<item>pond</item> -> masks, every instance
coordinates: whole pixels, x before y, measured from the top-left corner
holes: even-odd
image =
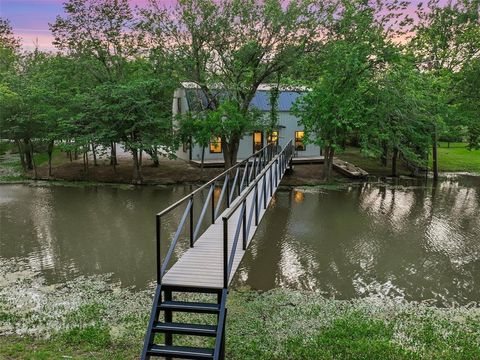
[[[378,182],[346,185],[338,188],[316,187],[278,191],[234,279],[233,287],[265,290],[277,287],[318,291],[329,297],[347,299],[370,296],[389,297],[420,301],[428,300],[438,305],[463,304],[480,301],[480,177],[465,175],[451,175],[437,183],[405,180],[395,183]],[[46,284],[57,284],[85,275],[112,273],[112,281],[142,289],[155,279],[154,214],[192,190],[192,186],[142,187],[31,185],[0,185],[0,265],[17,263],[42,277]],[[164,221],[164,238],[174,232],[179,212]],[[183,241],[179,253],[189,245]],[[161,248],[164,254],[167,244]]]

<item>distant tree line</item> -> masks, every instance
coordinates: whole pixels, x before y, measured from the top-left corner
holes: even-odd
[[[433,174],[438,177],[438,140],[467,139],[471,148],[480,148],[480,6],[478,0],[441,3],[434,0],[418,6],[412,18],[406,10],[410,5],[407,1],[323,0],[302,0],[285,3],[280,0],[180,0],[174,8],[163,7],[160,1],[150,0],[145,7],[132,8],[126,0],[67,0],[63,12],[50,26],[57,52],[23,51],[7,19],[0,19],[0,136],[16,144],[23,169],[36,171],[33,153],[43,151],[49,155],[49,175],[54,147],[59,147],[72,157],[83,156],[86,172],[90,157],[95,162],[100,152],[109,151],[111,166],[116,167],[116,144],[120,144],[132,154],[134,183],[142,183],[142,155],[147,153],[157,166],[160,156],[174,157],[180,141],[188,141],[206,147],[213,136],[221,138],[226,168],[236,163],[240,139],[256,128],[274,129],[277,117],[273,111],[266,119],[249,106],[261,83],[307,87],[310,91],[295,104],[295,111],[305,129],[306,141],[322,146],[325,157],[325,177],[330,178],[334,155],[351,143],[357,144],[366,155],[377,157],[384,167],[389,160],[395,177],[398,162],[403,161],[415,172],[427,166],[429,153],[433,156]],[[194,82],[207,99],[196,112],[172,118],[172,96],[181,81]]]

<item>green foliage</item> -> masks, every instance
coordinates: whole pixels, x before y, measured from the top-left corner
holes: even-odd
[[[285,69],[293,64],[296,58],[312,45],[313,39],[317,36],[320,23],[316,21],[324,7],[321,2],[306,0],[289,2],[284,4],[279,0],[256,1],[252,0],[227,0],[219,2],[208,0],[185,0],[179,2],[173,13],[154,2],[148,9],[144,10],[141,25],[146,37],[154,44],[150,52],[152,56],[162,58],[167,54],[173,54],[176,59],[178,72],[183,79],[194,82],[205,95],[207,104],[204,111],[212,111],[216,129],[221,130],[225,166],[228,167],[236,161],[240,139],[255,126],[256,118],[248,108],[260,84],[278,77]],[[220,117],[224,119],[221,126],[218,121]],[[317,13],[309,10],[316,6]]]
[[[416,169],[426,166],[427,147],[437,144],[435,139],[468,140],[471,150],[480,147],[479,89],[480,85],[480,50],[479,1],[471,0],[443,4],[437,0],[418,5],[415,22],[405,14],[406,2],[390,1],[385,2],[304,0],[300,1],[181,0],[173,10],[153,1],[144,8],[133,11],[127,0],[67,0],[63,12],[50,26],[59,53],[22,52],[8,20],[0,20],[0,136],[14,142],[25,170],[32,169],[31,160],[35,152],[53,153],[53,146],[87,155],[91,148],[106,148],[120,142],[134,157],[134,178],[141,182],[140,154],[145,151],[155,160],[162,155],[173,158],[179,140],[195,142],[205,148],[213,136],[221,138],[226,167],[236,161],[239,143],[246,133],[262,128],[272,132],[278,120],[276,105],[279,88],[273,87],[271,93],[272,113],[263,117],[249,105],[261,83],[304,85],[312,90],[298,102],[296,112],[305,128],[307,141],[322,146],[327,160],[340,151],[353,139],[368,156],[383,157],[392,153]],[[199,111],[181,115],[175,125],[171,118],[171,95],[181,81],[192,81],[205,98]],[[398,42],[399,35],[406,43]]]
[[[348,137],[356,132],[362,131],[365,126],[365,121],[372,112],[366,101],[366,95],[371,85],[371,81],[393,56],[391,46],[383,35],[384,29],[375,20],[375,9],[362,1],[343,1],[335,12],[336,16],[332,17],[327,24],[327,28],[330,34],[326,42],[315,58],[318,66],[310,66],[315,72],[315,78],[308,83],[311,88],[310,92],[299,100],[295,110],[305,128],[307,140],[325,148],[325,152],[327,168],[326,177],[330,179],[331,169],[331,161],[334,153],[343,147]],[[307,77],[312,78],[311,72]]]
[[[409,51],[415,56],[418,67],[433,77],[432,83],[437,85],[434,92],[436,96],[433,114],[431,114],[433,146],[437,147],[436,140],[439,135],[454,137],[462,127],[468,126],[475,135],[476,124],[479,120],[478,112],[471,113],[472,100],[470,91],[472,83],[478,82],[478,78],[471,72],[477,62],[480,51],[480,3],[476,0],[443,3],[436,0],[429,2],[425,5],[419,4],[416,13],[418,19],[412,29],[414,35],[408,46]],[[476,136],[470,139],[471,147],[475,147]],[[472,102],[478,104],[478,98]]]
[[[361,134],[362,146],[364,153],[380,157],[392,152],[395,156],[399,155],[406,161],[418,167],[426,167],[428,149],[431,143],[431,116],[434,116],[434,106],[435,102],[431,95],[436,94],[432,86],[431,78],[415,69],[409,59],[401,59],[403,60],[391,65],[389,69],[379,75],[375,85],[367,95],[372,109],[366,130]]]

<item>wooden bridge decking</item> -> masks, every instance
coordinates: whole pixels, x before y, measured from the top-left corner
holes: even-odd
[[[172,286],[199,287],[205,288],[223,289],[223,271],[224,267],[223,256],[223,228],[222,217],[231,209],[227,208],[216,220],[197,240],[194,247],[187,250],[165,274],[162,281],[163,285]],[[232,249],[234,236],[238,220],[241,213],[241,208],[239,207],[232,216],[228,223],[228,248]],[[242,241],[238,241],[229,281],[230,284],[246,251],[242,249]],[[252,223],[247,238],[247,249],[258,227]],[[263,199],[259,199],[259,205],[258,221],[259,225],[266,211],[263,206]],[[231,204],[232,208],[239,201],[241,197],[247,190],[246,188]],[[254,192],[252,191],[247,197],[247,205],[253,201]],[[273,196],[270,196],[269,186],[267,186],[268,193],[267,198],[267,210]],[[261,182],[258,189],[260,193],[264,190]],[[273,188],[272,195],[274,195],[277,188],[273,183]]]

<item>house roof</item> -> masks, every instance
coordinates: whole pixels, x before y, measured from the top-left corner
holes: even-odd
[[[292,110],[293,105],[297,99],[305,94],[309,89],[302,87],[295,88],[286,86],[284,86],[280,88],[278,102],[278,111],[283,112],[288,112]],[[207,106],[207,98],[204,93],[196,83],[182,83],[182,85],[187,91],[187,99],[191,110],[196,111]],[[250,107],[266,112],[271,110],[270,97],[270,91],[273,87],[268,84],[261,84],[250,104]]]
[[[286,91],[280,91],[278,101],[278,111],[285,112],[291,111],[293,105],[298,98],[302,96],[306,92]],[[258,109],[262,111],[271,111],[270,96],[270,91],[257,91],[250,105],[250,106]]]

